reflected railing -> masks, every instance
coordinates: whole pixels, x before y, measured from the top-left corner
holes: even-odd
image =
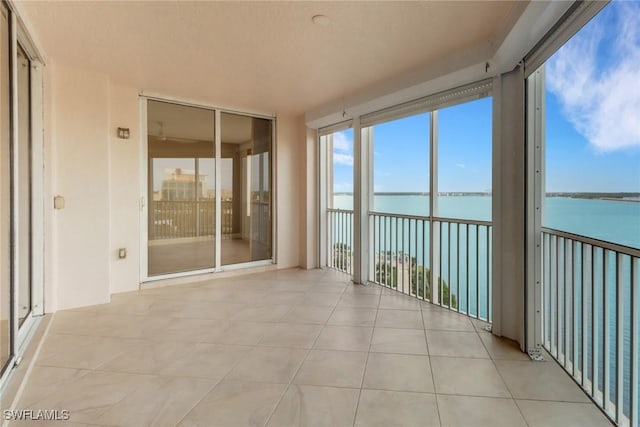
[[[619,425],[638,426],[639,405],[638,392],[640,385],[638,378],[639,352],[640,278],[640,250],[558,230],[543,228],[542,234],[543,286],[543,346],[605,412]]]
[[[492,222],[371,212],[369,228],[370,241],[372,246],[369,281],[417,298],[436,304],[475,318],[491,322],[491,244]],[[432,276],[438,279],[432,281]],[[433,288],[432,283],[438,284]]]
[[[198,201],[177,201],[159,200],[151,202],[151,216],[149,235],[149,240],[183,238],[209,236],[215,236],[215,200],[209,199]],[[221,201],[222,236],[231,236],[233,229],[233,201]]]

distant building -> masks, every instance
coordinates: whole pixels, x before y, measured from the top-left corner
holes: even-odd
[[[196,182],[195,171],[179,168],[169,168],[165,170],[165,178],[162,182],[161,189],[161,200],[176,201],[183,201],[196,200],[196,194],[198,199],[206,199],[209,194],[206,174],[198,174],[197,186],[193,184]]]

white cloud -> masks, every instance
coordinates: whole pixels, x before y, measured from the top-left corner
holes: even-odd
[[[340,153],[334,152],[333,159],[335,164],[336,163],[351,166],[353,165],[353,156],[349,154]]]
[[[333,133],[333,157],[334,163],[342,164],[349,166],[353,166],[353,142],[347,138],[344,134],[340,132]]]
[[[462,169],[466,168],[465,167],[465,164],[463,163],[456,163],[456,166]]]
[[[633,2],[617,2],[610,5],[614,10],[606,10],[602,13],[616,13],[611,17],[614,22],[606,26],[600,21],[598,25],[590,24],[563,46],[547,63],[546,76],[548,87],[559,99],[565,115],[575,128],[580,133],[598,150],[603,152],[640,146],[640,5]],[[603,59],[603,52],[609,55],[605,63]],[[606,45],[602,44],[607,36]]]
[[[334,151],[349,153],[352,152],[353,142],[348,139],[344,134],[340,132],[333,133],[333,145]]]

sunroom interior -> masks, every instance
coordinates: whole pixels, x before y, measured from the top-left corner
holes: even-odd
[[[543,218],[545,198],[545,67],[548,60],[591,20],[620,3],[556,1],[368,2],[80,2],[2,1],[0,29],[1,245],[0,324],[0,404],[7,425],[40,419],[95,425],[322,425],[639,425],[640,249],[634,239],[622,243],[548,227]],[[483,172],[471,174],[472,166],[454,159],[464,151]],[[626,12],[640,22],[640,10],[631,4]],[[463,178],[473,184],[461,189],[452,184]],[[473,205],[454,205],[460,195]],[[474,382],[461,377],[473,368]]]

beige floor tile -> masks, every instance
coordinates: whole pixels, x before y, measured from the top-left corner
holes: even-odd
[[[371,352],[410,354],[424,355],[428,354],[424,331],[415,329],[405,329],[383,328],[375,327],[371,344]]]
[[[231,371],[223,380],[227,381],[250,382],[288,383],[293,377],[307,354],[307,350],[286,348],[256,347],[249,352]]]
[[[241,322],[238,321],[230,323],[215,333],[203,338],[205,342],[225,344],[236,345],[256,345],[268,330],[269,325],[265,323],[253,322]]]
[[[163,375],[204,378],[213,379],[220,379],[227,375],[236,364],[246,356],[252,347],[243,346],[202,343],[197,343],[189,347],[187,351],[183,348],[182,354],[178,353],[172,360],[168,360],[157,372]]]
[[[528,361],[530,360],[529,356],[521,351],[517,343],[511,340],[499,337],[489,333],[478,333],[479,336],[492,359],[499,360],[519,360]]]
[[[363,389],[361,393],[358,406],[355,426],[379,426],[383,427],[394,426],[416,426],[427,427],[440,425],[435,394],[372,390]]]
[[[279,401],[288,385],[282,384],[272,384],[223,382],[219,384],[196,405],[194,409],[186,415],[179,425],[185,427],[237,426],[241,427],[254,426],[263,426]]]
[[[139,345],[143,341],[134,339],[125,339],[109,337],[97,337],[81,335],[49,334],[46,338],[41,349],[37,363],[38,365],[45,366],[62,367],[84,369],[94,369]]]
[[[430,365],[428,356],[376,353],[370,353],[368,358],[363,385],[363,388],[385,390],[424,392],[434,393],[434,388]]]
[[[514,361],[498,360],[495,363],[501,375],[514,398],[518,399],[551,400],[573,402],[589,402],[588,398],[576,385],[562,369],[553,362]]]
[[[23,408],[30,408],[33,403],[44,399],[53,394],[70,386],[92,371],[68,368],[48,367],[35,366],[27,380],[26,386],[20,399],[18,407]],[[2,399],[7,398],[3,394]]]
[[[198,318],[222,321],[226,321],[241,310],[247,307],[246,303],[223,302],[201,301],[190,301],[181,309],[176,311],[171,314],[173,317],[188,318]]]
[[[60,311],[55,314],[53,318],[50,333],[97,336],[108,337],[137,338],[143,338],[149,334],[153,334],[166,328],[171,323],[173,319],[165,316],[133,316],[121,314],[113,314],[89,313],[73,311]]]
[[[151,376],[105,372],[89,372],[70,381],[62,382],[53,380],[54,387],[45,386],[46,390],[38,390],[30,380],[26,391],[18,404],[18,408],[48,409],[69,410],[71,422],[91,422],[97,419],[113,406],[150,380]],[[57,376],[51,371],[59,368],[36,368],[40,370],[32,374],[46,377]],[[41,377],[37,382],[43,382]]]
[[[535,401],[527,400],[517,400],[517,404],[520,408],[525,419],[530,427],[610,427],[613,425],[600,410],[590,403],[556,402]]]
[[[290,308],[296,305],[302,304],[306,293],[305,291],[296,292],[288,291],[282,291],[278,292],[273,292],[264,297],[260,298],[259,302],[255,305],[264,306],[277,306],[288,305]]]
[[[314,287],[314,291],[306,294],[303,298],[299,304],[309,306],[314,306],[335,307],[341,299],[341,293],[316,292]]]
[[[445,309],[434,308],[432,309],[423,309],[424,329],[433,330],[464,331],[476,332],[473,325],[468,317]]]
[[[380,301],[379,308],[384,309],[393,309],[416,310],[420,310],[421,308],[419,300],[415,298],[403,295],[397,292],[393,294],[388,295],[382,294]]]
[[[352,294],[344,294],[338,304],[338,307],[346,307],[369,308],[377,308],[378,306],[380,297],[375,294],[365,294],[361,293],[357,294],[350,293]]]
[[[197,378],[181,378],[154,376],[145,381],[142,385],[124,399],[112,406],[99,417],[94,420],[98,424],[136,427],[143,426],[174,426],[215,386],[216,381]]]
[[[259,342],[259,345],[282,347],[311,348],[323,327],[320,325],[315,325],[291,323],[278,323],[269,325],[268,326],[265,333]]]
[[[233,321],[252,322],[278,322],[294,307],[291,305],[265,305],[263,306],[247,307],[239,311],[229,319]]]
[[[226,322],[218,320],[194,318],[170,318],[168,324],[156,329],[150,333],[146,334],[147,339],[161,342],[174,341],[194,343],[199,342],[206,341],[211,337],[219,333],[227,326]]]
[[[294,323],[317,324],[325,324],[334,310],[333,306],[307,305],[300,305],[293,308],[286,316],[282,318],[282,322]]]
[[[398,328],[413,329],[424,329],[420,311],[408,310],[379,309],[377,314],[376,323],[376,327]]]
[[[368,351],[370,345],[373,328],[367,327],[337,326],[325,326],[315,343],[314,348],[332,350],[359,351]]]
[[[170,362],[174,361],[186,356],[189,352],[185,352],[185,343],[174,341],[161,342],[153,341],[141,341],[141,343],[98,367],[99,370],[127,373],[146,374],[160,373]]]
[[[361,387],[367,356],[367,352],[357,352],[322,350],[312,350],[303,363],[293,382],[296,384],[302,384],[328,386],[360,388]]]
[[[291,385],[288,389],[271,418],[268,425],[273,427],[292,426],[326,426],[345,427],[353,425],[358,398],[360,390],[356,389],[311,386],[307,385]]]
[[[470,426],[477,427],[525,427],[527,426],[515,403],[512,399],[464,396],[458,396],[438,395],[437,399],[441,422],[443,427],[466,427]]]
[[[347,326],[364,326],[373,327],[376,319],[377,309],[373,308],[343,307],[337,307],[326,324],[332,325]]]
[[[352,284],[345,288],[345,294],[369,294],[380,295],[383,287],[376,285],[370,285]]]
[[[480,339],[477,333],[473,332],[443,331],[435,331],[429,330],[426,332],[429,351],[432,356],[446,356],[476,358],[490,358]]]
[[[316,282],[312,289],[312,292],[317,293],[329,293],[341,295],[351,284],[343,281],[335,282],[327,280],[323,280]]]
[[[476,359],[445,357],[435,357],[431,356],[431,362],[436,392],[446,394],[481,396],[510,398],[511,396],[507,388],[494,365],[493,361],[485,359]]]

